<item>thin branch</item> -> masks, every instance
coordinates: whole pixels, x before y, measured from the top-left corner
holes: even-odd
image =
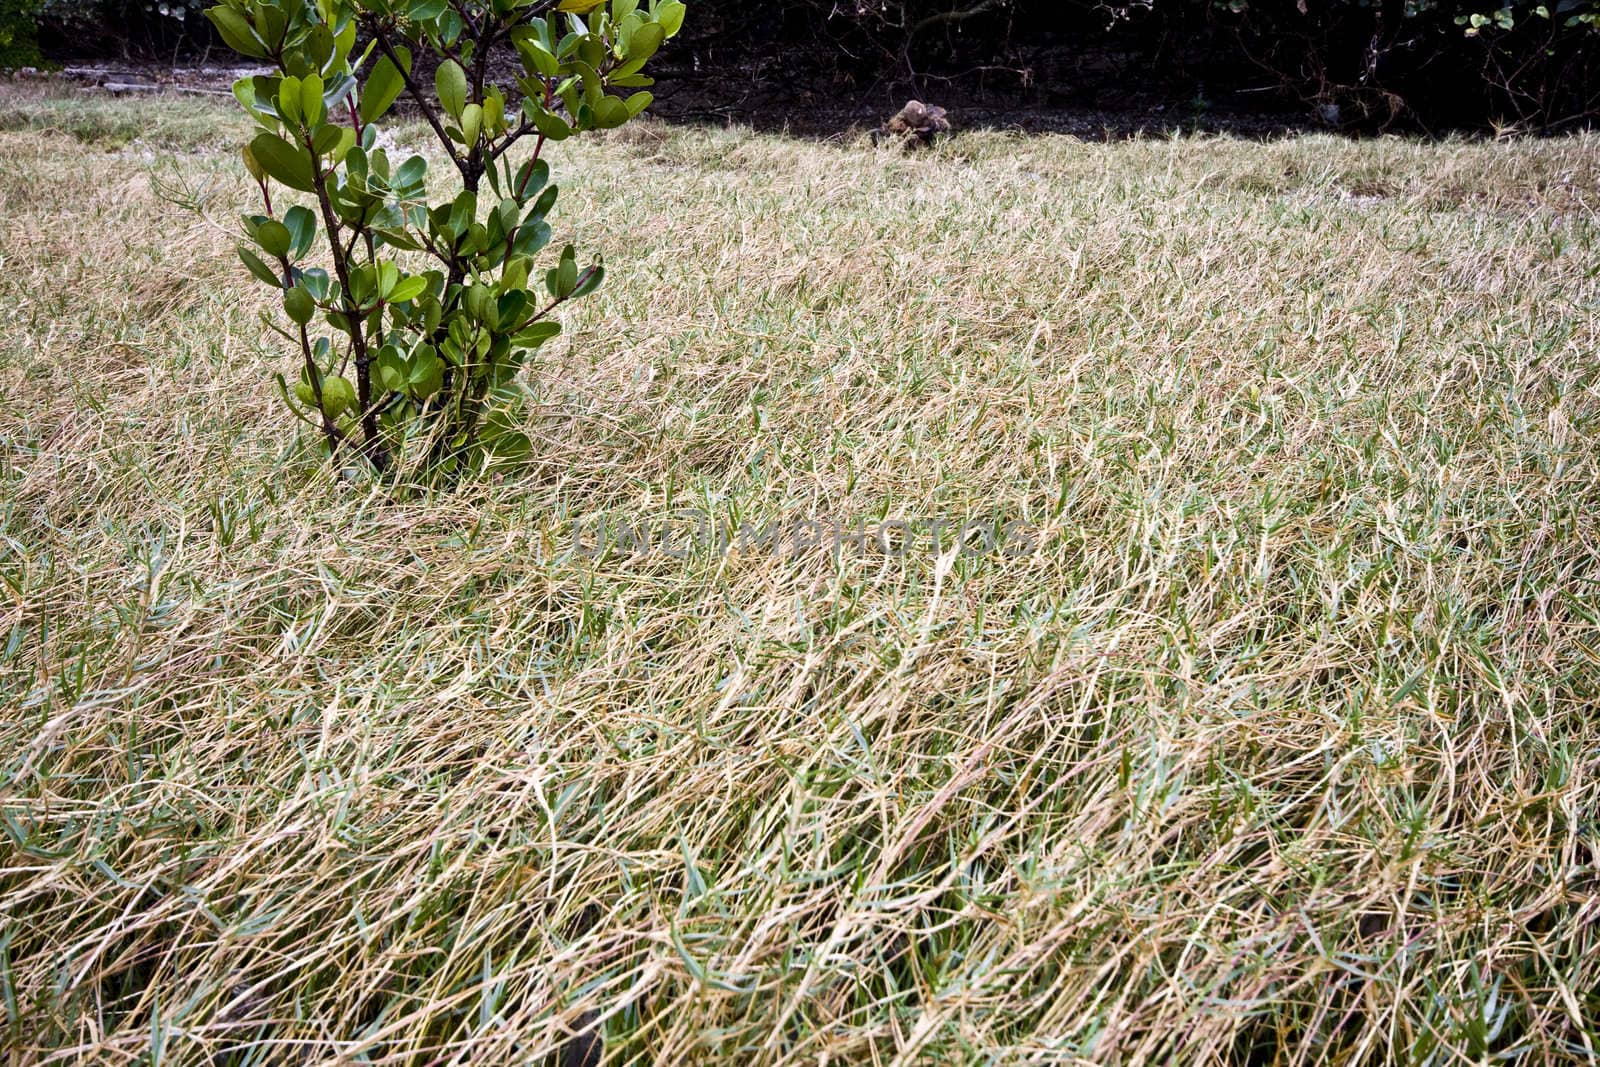
[[[400,74],[409,95],[422,113],[458,170],[465,176],[465,163],[456,153],[453,142],[449,137],[422,89],[400,59],[381,20],[373,19],[368,21],[367,28],[373,33],[381,51],[387,56]]]
[[[318,166],[312,166],[314,189],[326,229],[335,267],[342,289],[342,312],[348,323],[348,330],[356,363],[358,401],[367,457],[380,472],[388,467],[388,455],[382,444],[371,392],[370,368],[371,359],[365,334],[365,317],[355,305],[348,266],[348,257],[340,246],[339,238],[342,228],[333,207],[328,187],[328,177]],[[304,139],[305,146],[315,160],[315,150],[308,134]]]

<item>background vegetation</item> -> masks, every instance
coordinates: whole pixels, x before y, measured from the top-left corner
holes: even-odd
[[[1591,123],[1600,111],[1600,0],[1157,0],[698,0],[682,41],[663,58],[678,65],[663,71],[663,83],[685,101],[679,111],[776,125],[885,115],[908,94],[921,94],[1005,121],[1008,109],[1156,110],[1165,121],[1219,112],[1269,113],[1353,130],[1558,129]],[[136,51],[165,57],[211,44],[194,0],[42,0],[43,42],[57,54]],[[37,0],[0,0],[0,26],[18,23],[16,12]]]
[[[34,0],[0,0],[0,71],[39,64],[43,61],[35,40],[37,29],[37,6]]]
[[[0,994],[4,1046],[22,1062],[525,1062],[598,1032],[610,1064],[1151,1062],[1592,1063],[1600,1037],[1599,404],[1593,367],[1600,342],[1600,145],[1592,135],[1505,144],[1338,139],[1081,141],[971,133],[920,156],[717,130],[642,128],[560,148],[562,225],[616,268],[529,372],[532,468],[401,504],[318,463],[314,431],[287,428],[269,373],[283,357],[256,317],[277,299],[236,270],[242,119],[186,100],[98,104],[15,88],[0,96],[0,485]],[[656,520],[681,507],[757,524],[788,516],[1021,519],[1040,531],[1037,553],[581,554],[569,532],[604,515]]]
[[[1600,101],[1600,39],[1594,0],[1563,0],[1549,5],[1525,0],[1333,0],[1300,3],[1223,0],[897,0],[842,5],[829,0],[776,0],[760,5],[709,3],[696,20],[726,55],[753,48],[804,67],[831,63],[846,77],[872,82],[891,72],[932,92],[982,85],[993,93],[1049,102],[1115,107],[1120,98],[1150,98],[1260,108],[1291,102],[1315,107],[1336,124],[1371,128],[1399,123],[1425,127],[1521,122],[1539,130],[1592,118]],[[1240,89],[1268,95],[1238,100]]]

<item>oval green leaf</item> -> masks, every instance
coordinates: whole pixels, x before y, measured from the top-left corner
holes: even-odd
[[[275,260],[287,256],[292,244],[292,234],[284,224],[274,219],[267,219],[259,224],[255,233],[256,242]]]
[[[315,190],[312,161],[309,153],[303,149],[298,149],[274,133],[264,132],[257,135],[250,143],[251,153],[268,175],[291,188],[309,192]]]
[[[400,71],[386,54],[378,60],[361,91],[358,112],[363,123],[372,123],[388,111],[404,87],[404,80]]]
[[[461,65],[451,58],[441,64],[436,72],[435,85],[441,105],[450,116],[459,120],[467,101],[467,78]]]

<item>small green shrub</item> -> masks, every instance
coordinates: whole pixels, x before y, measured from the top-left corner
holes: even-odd
[[[331,451],[357,450],[378,470],[452,477],[529,452],[530,440],[516,428],[520,389],[513,380],[529,355],[560,332],[553,311],[600,286],[604,268],[567,245],[546,270],[535,270],[535,259],[552,239],[549,215],[557,197],[542,150],[580,132],[623,125],[651,103],[643,67],[685,18],[682,0],[329,0],[229,0],[205,12],[230,47],[278,67],[275,75],[240,79],[234,95],[261,127],[244,151],[245,164],[260,186],[265,213],[246,216],[240,255],[253,277],[280,291],[289,327],[267,323],[300,353],[300,380],[291,391],[280,375],[285,400],[297,416],[318,428]],[[395,163],[378,143],[378,123],[404,95],[436,135],[455,172],[455,196],[429,204],[422,155]],[[513,87],[494,85],[488,74],[488,52],[502,42],[515,47],[524,72]],[[309,196],[309,204],[286,205],[283,189]],[[533,150],[518,161],[516,148],[531,138]],[[356,57],[357,35],[371,43]]]

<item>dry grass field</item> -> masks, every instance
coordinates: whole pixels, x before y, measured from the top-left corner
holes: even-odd
[[[270,302],[231,250],[251,192],[237,153],[244,121],[202,100],[100,102],[0,86],[0,992],[8,1063],[730,1064],[1595,1063],[1600,1029],[1600,137],[1514,143],[1150,138],[1107,145],[970,132],[926,155],[660,125],[561,147],[557,232],[607,252],[610,278],[530,371],[532,463],[453,490],[405,494],[325,465],[284,410],[271,375],[296,364],[257,319]],[[687,514],[727,529],[824,519],[900,530],[902,541],[587,546],[601,518],[648,526]],[[1003,551],[963,522],[1028,531]]]

